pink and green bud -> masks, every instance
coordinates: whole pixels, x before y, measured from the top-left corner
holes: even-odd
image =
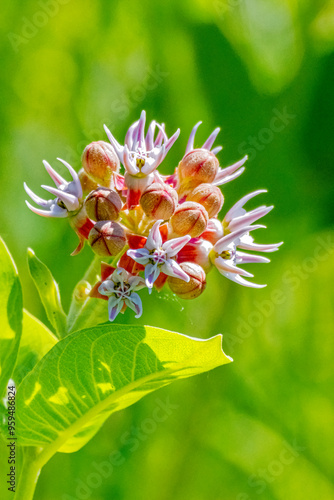
[[[122,208],[122,201],[120,197],[116,191],[104,187],[100,187],[89,194],[85,201],[85,205],[88,217],[95,221],[107,220],[114,221],[118,219],[120,211]]]
[[[157,220],[161,219],[164,220],[168,220],[173,215],[178,203],[178,196],[176,191],[171,187],[166,184],[155,182],[147,187],[140,199],[140,205],[147,216]]]
[[[103,141],[98,141],[90,143],[84,150],[82,156],[82,165],[87,175],[101,186],[110,187],[113,182],[113,173],[119,171],[120,167],[120,162],[113,148],[110,144]]]
[[[196,149],[187,154],[180,162],[177,169],[179,181],[179,192],[180,196],[188,193],[201,183],[211,183],[215,178],[218,171],[219,165],[218,159],[216,157],[212,152],[202,149]]]
[[[173,233],[174,233],[178,236],[182,236],[189,235],[193,238],[197,237],[203,233],[207,226],[209,218],[206,209],[201,204],[191,201],[180,204],[170,219],[170,227]]]
[[[115,222],[107,221],[98,221],[90,231],[88,239],[93,252],[100,256],[115,256],[119,254],[126,244],[126,238],[125,233],[121,225]]]
[[[199,203],[205,208],[208,214],[209,218],[215,217],[220,211],[222,207],[224,202],[224,198],[222,193],[218,187],[208,183],[203,183],[195,187],[187,196],[187,201],[191,201]]]
[[[167,282],[171,291],[180,297],[180,298],[188,300],[198,298],[204,290],[206,286],[206,274],[201,266],[192,262],[185,262],[180,264],[182,271],[186,273],[190,277],[188,282],[175,277],[168,277]]]

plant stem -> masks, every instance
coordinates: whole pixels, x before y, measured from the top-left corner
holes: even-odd
[[[78,299],[76,295],[77,288],[80,282],[75,288],[73,293],[69,311],[67,318],[67,333],[73,330],[76,320],[79,315],[89,299],[89,297],[87,297],[83,300]],[[101,257],[95,255],[90,265],[84,275],[82,281],[86,281],[91,285],[93,285],[97,275],[100,273]]]
[[[34,495],[34,494],[41,468],[39,464],[35,461],[37,454],[36,448],[32,447],[26,447],[23,451],[23,460],[21,466],[21,472],[16,489],[14,500],[32,500]]]

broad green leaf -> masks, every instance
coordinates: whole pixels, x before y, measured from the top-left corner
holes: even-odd
[[[42,302],[51,325],[55,328],[58,337],[63,337],[66,333],[66,316],[62,308],[59,290],[58,286],[47,266],[38,259],[32,249],[28,249],[28,263],[30,272],[39,293]]]
[[[23,314],[23,327],[20,345],[18,353],[17,362],[12,378],[17,386],[20,384],[23,379],[33,368],[42,357],[57,343],[57,339],[51,331],[40,321],[30,313],[24,309]]]
[[[45,448],[45,453],[51,455],[57,451],[72,452],[82,447],[97,431],[110,414],[131,405],[147,394],[176,380],[207,371],[231,361],[224,353],[221,346],[222,336],[218,335],[208,340],[199,340],[176,333],[152,327],[117,325],[109,323],[73,333],[56,344],[26,377],[18,388],[17,403],[17,434],[21,445],[40,446]]]
[[[8,380],[11,376],[15,365],[19,346],[22,329],[22,292],[17,270],[14,262],[3,240],[0,237],[0,333],[0,397],[4,396]]]

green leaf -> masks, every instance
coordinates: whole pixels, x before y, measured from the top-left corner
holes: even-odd
[[[71,452],[81,448],[98,430],[111,413],[122,409],[134,403],[147,394],[174,381],[210,370],[231,361],[224,353],[221,346],[222,336],[218,335],[208,340],[199,340],[176,333],[152,327],[117,325],[107,324],[73,333],[56,344],[26,377],[18,388],[17,403],[17,434],[21,445],[40,446],[44,448],[44,455],[49,459],[56,451]]]
[[[22,292],[17,270],[14,262],[3,240],[0,238],[0,339],[0,397],[4,396],[8,381],[12,374],[16,361],[22,330]]]
[[[28,249],[28,263],[30,272],[38,291],[48,318],[51,324],[55,329],[58,337],[62,337],[66,335],[66,316],[62,308],[59,290],[58,286],[47,266],[38,259],[32,249]]]
[[[17,363],[12,377],[17,387],[23,379],[33,368],[42,357],[57,343],[57,339],[51,331],[39,320],[26,310],[23,310],[23,328],[21,340],[17,359]]]

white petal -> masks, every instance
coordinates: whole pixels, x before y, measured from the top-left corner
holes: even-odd
[[[148,250],[160,249],[162,246],[162,239],[160,231],[160,224],[164,221],[161,219],[154,223],[149,233],[145,246]]]
[[[116,298],[115,296],[111,296],[108,300],[108,307],[109,319],[111,322],[114,321],[117,316],[121,310],[123,306],[123,300],[120,298]]]
[[[186,235],[186,236],[176,238],[166,241],[162,246],[163,250],[165,250],[168,258],[176,256],[183,247],[190,241],[191,237],[190,235]]]
[[[186,282],[187,282],[191,281],[189,275],[184,272],[177,262],[171,259],[168,259],[161,267],[161,271],[166,275],[178,278]]]
[[[131,293],[131,294],[127,299],[126,297],[125,302],[130,308],[136,312],[135,318],[139,318],[142,314],[142,302],[140,296],[136,293]]]
[[[185,154],[186,155],[194,149],[194,141],[197,129],[202,123],[202,121],[199,121],[193,128],[189,137],[186,149]]]
[[[210,151],[212,146],[213,146],[215,140],[220,131],[220,129],[218,126],[210,135],[203,145],[202,148],[202,149],[206,149]]]

